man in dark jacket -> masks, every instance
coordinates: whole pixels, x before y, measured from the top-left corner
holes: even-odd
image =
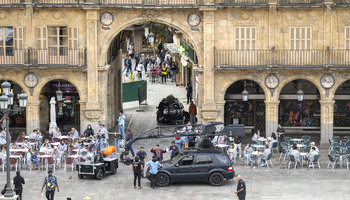
[[[131,130],[129,129],[128,128],[126,138],[126,142],[128,142],[132,140],[133,140],[133,134]],[[135,154],[132,147],[132,144],[129,144],[128,147],[128,149],[131,153],[134,158],[135,156]]]
[[[171,159],[175,157],[180,153],[178,148],[175,144],[175,142],[173,141],[171,146],[169,147],[169,151],[171,151]]]
[[[18,199],[21,200],[22,200],[22,193],[23,189],[22,185],[25,184],[24,178],[20,176],[20,171],[18,171],[20,170],[16,171],[16,175],[13,180],[15,186],[14,190],[16,193],[17,196],[18,194]]]
[[[238,199],[241,200],[245,200],[246,192],[246,186],[244,181],[239,174],[237,177],[238,184],[237,182],[237,191],[234,193],[237,194]]]

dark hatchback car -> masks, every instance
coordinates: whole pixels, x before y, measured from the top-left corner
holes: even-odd
[[[204,181],[208,182],[214,186],[220,186],[224,183],[225,179],[233,179],[235,173],[231,164],[229,157],[224,153],[218,150],[214,149],[206,149],[208,150],[203,150],[187,151],[175,157],[171,160],[162,162],[163,166],[159,171],[156,176],[155,181],[156,185],[163,187],[167,185],[172,182],[200,182]]]

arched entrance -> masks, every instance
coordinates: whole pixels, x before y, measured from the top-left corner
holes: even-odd
[[[41,90],[40,95],[40,127],[45,128],[45,130],[48,130],[50,121],[50,101],[51,97],[55,97],[56,101],[56,118],[57,116],[56,122],[58,127],[60,127],[62,132],[68,132],[72,126],[79,130],[80,128],[80,107],[79,102],[80,98],[79,93],[77,89],[73,84],[68,81],[61,79],[57,79],[49,82],[45,84]],[[62,99],[60,99],[60,90],[62,93]]]
[[[11,85],[11,91],[14,95],[13,100],[13,112],[10,112],[9,119],[10,119],[9,123],[10,131],[13,134],[17,134],[21,132],[21,131],[25,131],[26,127],[26,108],[20,108],[19,103],[19,94],[21,94],[22,90],[23,90],[21,86],[20,86],[15,82],[11,80],[7,80]],[[2,128],[6,127],[6,123],[2,123],[1,126]],[[0,112],[0,118],[4,117],[4,113]],[[13,135],[13,139],[18,137]],[[4,81],[1,81],[0,83],[0,84]]]
[[[350,80],[343,82],[337,89],[334,96],[335,103],[334,104],[334,125],[333,123],[334,129],[334,133],[335,135],[345,131],[346,132],[348,132],[350,128]]]
[[[225,108],[224,106],[225,125],[234,124],[244,124],[246,129],[250,129],[250,131],[256,130],[260,129],[264,135],[265,127],[265,104],[264,102],[265,98],[265,94],[263,90],[257,82],[250,80],[241,80],[234,83],[226,90],[225,97]],[[244,91],[248,92],[248,98],[245,102],[242,97],[243,96],[242,92]]]
[[[320,104],[320,94],[317,87],[311,82],[307,80],[302,79],[298,79],[290,82],[285,85],[282,89],[279,96],[280,103],[279,106],[279,110],[278,121],[286,128],[286,133],[295,134],[309,134],[320,133],[320,128],[321,124],[320,119],[321,115]],[[315,137],[319,138],[320,134],[316,134]],[[301,137],[299,135],[295,137]],[[300,95],[302,95],[302,100]],[[313,137],[313,139],[318,140]]]

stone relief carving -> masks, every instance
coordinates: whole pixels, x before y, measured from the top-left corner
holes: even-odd
[[[153,21],[156,17],[157,19],[158,15],[155,11],[151,10],[149,10],[145,11],[142,15],[142,17],[147,21]]]

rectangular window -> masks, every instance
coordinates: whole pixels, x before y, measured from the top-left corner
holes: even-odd
[[[350,49],[350,27],[345,27],[345,49]]]
[[[309,27],[291,27],[290,30],[290,49],[293,50],[307,50],[311,49],[311,28]]]
[[[256,42],[256,28],[250,27],[238,27],[240,28],[235,28],[234,35],[234,39],[235,49],[238,50],[253,50],[257,47],[255,46]]]
[[[14,56],[14,32],[13,27],[0,27],[0,56]]]
[[[59,27],[49,26],[48,29],[48,42],[49,54],[52,56],[56,55],[59,56],[66,56],[67,52],[68,44],[68,27]]]

